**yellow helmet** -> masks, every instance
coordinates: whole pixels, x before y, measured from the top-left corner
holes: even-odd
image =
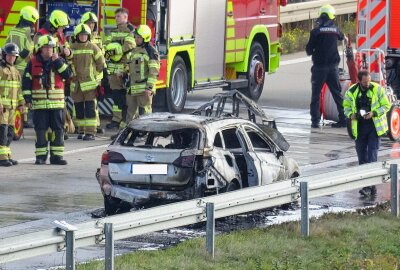
[[[85,23],[85,24],[89,22],[93,22],[96,23],[98,22],[98,18],[97,17],[93,12],[87,12],[83,14],[80,21],[81,23]]]
[[[74,30],[74,34],[73,32],[75,38],[77,38],[79,34],[87,34],[89,37],[91,34],[91,30],[89,26],[83,23],[81,23],[77,25]]]
[[[54,37],[53,37],[49,35],[42,35],[44,36],[40,36],[37,43],[35,49],[37,53],[42,47],[47,46],[56,47],[57,43],[57,42]]]
[[[327,5],[322,6],[320,9],[319,15],[326,14],[329,18],[329,19],[333,20],[335,17],[335,11],[334,7],[329,4],[325,4]]]
[[[152,33],[150,27],[146,25],[140,25],[136,28],[135,33],[135,35],[137,35],[143,38],[143,41],[146,43],[150,41]]]
[[[119,62],[122,59],[123,53],[122,47],[120,43],[114,42],[109,44],[105,47],[105,55],[107,59],[110,59],[115,62]]]
[[[53,27],[55,28],[64,27],[68,27],[69,25],[70,20],[68,16],[64,11],[58,10],[54,10],[51,14],[49,20]]]
[[[39,19],[39,14],[36,8],[35,8],[31,6],[24,6],[20,11],[20,16],[25,20],[34,23]]]

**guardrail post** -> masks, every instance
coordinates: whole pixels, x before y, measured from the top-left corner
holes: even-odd
[[[68,231],[66,231],[66,270],[75,270],[75,260],[74,256],[75,238],[74,231],[72,230]]]
[[[214,203],[206,203],[206,214],[207,218],[206,231],[206,243],[207,251],[214,259],[215,239],[215,228],[214,209]]]
[[[309,209],[308,190],[308,182],[300,182],[300,186],[301,206],[301,231],[302,235],[308,237],[309,235]]]
[[[399,215],[399,199],[398,180],[398,165],[396,164],[391,164],[390,167],[391,187],[391,211],[392,215],[398,217]]]
[[[104,225],[105,239],[105,270],[114,270],[114,235],[113,224],[111,223],[105,223]]]

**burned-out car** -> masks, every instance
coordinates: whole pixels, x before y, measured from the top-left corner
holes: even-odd
[[[197,111],[195,115],[156,113],[134,120],[120,133],[103,154],[98,179],[104,197],[105,209],[106,214],[112,214],[118,210],[122,202],[138,206],[155,200],[172,201],[190,199],[248,187],[267,184],[299,175],[299,167],[293,159],[286,157],[283,153],[288,150],[289,144],[271,123],[258,124],[246,119],[236,117],[231,114],[217,117],[200,115]]]

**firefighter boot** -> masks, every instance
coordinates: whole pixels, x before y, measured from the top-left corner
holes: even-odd
[[[40,156],[36,156],[35,166],[36,165],[42,165],[46,164],[46,162],[47,156],[41,155]]]
[[[3,167],[9,167],[13,165],[12,162],[11,162],[8,160],[0,160],[0,166]]]
[[[111,121],[110,123],[106,125],[107,130],[108,129],[112,129],[119,128],[120,124],[120,123],[115,121]]]
[[[50,164],[55,165],[66,165],[68,164],[66,160],[65,160],[60,156],[51,156],[50,159]]]
[[[86,141],[95,140],[95,136],[92,134],[86,134],[83,136],[83,140]]]
[[[13,159],[9,158],[9,160],[12,164],[13,165],[18,165],[18,161]]]

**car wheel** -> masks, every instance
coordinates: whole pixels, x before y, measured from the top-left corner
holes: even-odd
[[[167,91],[166,95],[168,108],[169,112],[174,113],[178,113],[182,111],[184,107],[187,95],[188,85],[188,78],[187,69],[184,60],[180,56],[176,56],[173,63],[171,70],[170,79],[170,85]]]
[[[400,139],[400,108],[396,105],[392,105],[391,109],[390,110],[387,114],[388,122],[389,129],[388,136],[392,141],[399,141]]]
[[[242,92],[248,97],[255,101],[259,99],[262,93],[264,85],[266,68],[265,70],[265,58],[264,51],[262,46],[258,41],[254,41],[251,47],[250,52],[249,58],[247,75],[248,83],[248,88],[243,89]]]
[[[18,108],[15,112],[14,132],[13,140],[15,141],[20,139],[22,137],[23,131],[23,114]]]
[[[107,195],[103,196],[104,200],[104,207],[105,213],[108,217],[109,216],[121,213],[128,212],[130,209],[129,204],[125,202],[124,203],[121,199],[115,198],[111,196],[105,196]]]

